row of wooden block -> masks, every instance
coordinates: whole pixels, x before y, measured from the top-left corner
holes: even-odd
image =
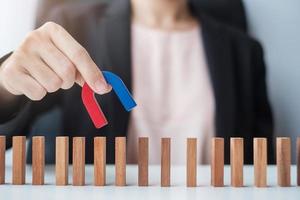
[[[289,138],[284,137],[276,139],[277,180],[279,186],[290,186],[291,143]],[[267,187],[267,138],[253,138],[254,158],[254,185],[258,187]],[[235,187],[239,187],[243,186],[243,177],[244,149],[243,138],[231,138],[230,143],[231,186]],[[212,138],[211,145],[211,186],[220,187],[224,186],[224,138]],[[12,184],[25,184],[25,168],[26,136],[13,136]],[[32,185],[40,185],[44,184],[45,153],[45,140],[44,136],[34,136],[32,139]],[[56,161],[55,165],[56,177],[56,185],[68,185],[69,147],[69,137],[56,137]],[[94,137],[94,185],[103,187],[106,183],[106,137]],[[85,137],[73,137],[73,176],[72,184],[79,186],[85,184]],[[126,137],[115,137],[115,186],[126,186]],[[197,138],[187,138],[186,155],[186,185],[194,188],[197,184]],[[142,137],[138,139],[138,186],[148,186],[148,157],[149,153],[148,142],[148,138]],[[171,138],[161,138],[161,186],[164,187],[170,186],[171,154]],[[5,183],[5,152],[6,140],[5,136],[0,136],[0,184]],[[298,164],[297,184],[300,185],[300,165]],[[300,154],[300,138],[297,139],[297,150],[299,156]]]

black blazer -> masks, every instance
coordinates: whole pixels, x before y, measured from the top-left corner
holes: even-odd
[[[225,161],[229,164],[229,137],[243,137],[245,145],[245,163],[252,163],[252,143],[253,137],[267,137],[269,143],[268,148],[269,162],[274,162],[273,147],[273,123],[270,106],[268,101],[266,87],[266,75],[262,49],[259,43],[236,29],[222,24],[199,12],[193,12],[200,21],[206,55],[216,103],[216,115],[215,123],[217,136],[225,138]],[[107,126],[99,130],[95,129],[81,101],[80,94],[81,88],[77,85],[66,91],[61,90],[53,94],[49,94],[41,102],[33,102],[26,100],[24,104],[12,115],[0,117],[0,133],[8,136],[8,147],[11,147],[11,135],[45,135],[47,140],[46,147],[46,163],[53,163],[55,159],[55,135],[86,136],[86,163],[93,163],[93,136],[107,136],[107,162],[114,163],[114,136],[126,136],[130,114],[125,111],[113,93],[97,97],[109,122]],[[119,75],[131,91],[131,76],[130,25],[130,4],[128,0],[119,0],[108,6],[106,4],[70,5],[57,8],[48,18],[62,25],[85,47],[98,66],[105,70],[109,70]],[[31,151],[29,147],[28,160],[31,161]],[[186,147],[177,147],[183,150]]]

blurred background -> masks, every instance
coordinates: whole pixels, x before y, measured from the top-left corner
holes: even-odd
[[[229,21],[235,26],[241,29],[260,41],[264,48],[266,62],[268,73],[268,83],[269,95],[271,102],[275,119],[276,136],[287,136],[292,138],[293,162],[295,162],[295,145],[297,136],[300,136],[300,91],[299,87],[300,83],[300,1],[298,0],[197,0],[193,0],[201,2],[199,4],[205,7],[206,11],[221,21]],[[0,2],[0,56],[14,50],[28,32],[33,29],[36,25],[41,23],[51,9],[59,4],[67,1],[72,2],[76,2],[69,0],[7,0]],[[111,0],[80,0],[84,3],[91,1],[105,1],[109,3]],[[225,12],[219,13],[215,12],[216,8]],[[242,16],[245,15],[244,19],[236,16]],[[11,158],[7,156],[7,163]],[[233,5],[236,11],[232,12]]]

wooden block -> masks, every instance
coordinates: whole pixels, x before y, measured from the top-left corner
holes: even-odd
[[[104,186],[106,183],[106,137],[95,137],[94,140],[94,184],[97,186]]]
[[[243,138],[231,138],[230,141],[230,153],[231,173],[231,185],[234,187],[242,187],[243,185],[243,172],[244,152],[244,147]]]
[[[186,181],[187,187],[196,187],[197,185],[197,138],[187,138],[187,158],[187,169],[186,174],[187,172]]]
[[[25,166],[26,158],[26,137],[24,136],[13,136],[13,164],[12,179],[12,184],[17,185],[25,184],[25,170],[26,164]]]
[[[32,184],[35,185],[43,185],[44,183],[44,176],[45,158],[45,137],[43,136],[36,136],[32,137]]]
[[[212,138],[211,143],[211,157],[212,155],[211,164],[211,185],[215,187],[223,187],[224,185],[224,139],[219,137],[214,137],[216,138]]]
[[[267,185],[267,139],[265,138],[254,138],[253,141],[253,150],[254,172],[255,186],[258,187],[266,187]]]
[[[118,186],[125,186],[126,184],[126,137],[116,137],[115,140],[115,185]]]
[[[5,182],[5,158],[6,142],[6,137],[4,136],[0,136],[0,184],[4,184]]]
[[[149,156],[148,144],[148,138],[144,137],[142,137],[138,139],[138,185],[141,186],[148,186],[148,160]]]
[[[56,181],[56,185],[68,185],[68,173],[69,155],[69,137],[61,136],[57,137],[56,138]]]
[[[85,137],[73,137],[73,155],[72,159],[73,163],[73,186],[81,186],[85,185]]]
[[[297,140],[297,185],[300,186],[300,137],[298,137]]]
[[[171,139],[169,138],[162,138],[161,141],[161,187],[169,187],[170,185],[170,173],[171,155]]]
[[[282,187],[286,187],[290,186],[290,176],[291,156],[291,147],[290,138],[284,137],[278,137],[276,141],[276,151],[277,171],[277,175],[278,185]]]

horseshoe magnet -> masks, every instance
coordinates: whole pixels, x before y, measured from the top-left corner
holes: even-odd
[[[101,108],[96,100],[95,95],[93,91],[88,85],[86,82],[83,86],[81,95],[83,103],[92,121],[96,128],[100,128],[108,124],[108,122],[106,118],[101,109]],[[115,74],[111,72],[107,71],[103,71],[104,78],[105,78],[107,82],[111,85],[113,90],[117,96],[126,111],[130,111],[137,105],[121,78]]]

